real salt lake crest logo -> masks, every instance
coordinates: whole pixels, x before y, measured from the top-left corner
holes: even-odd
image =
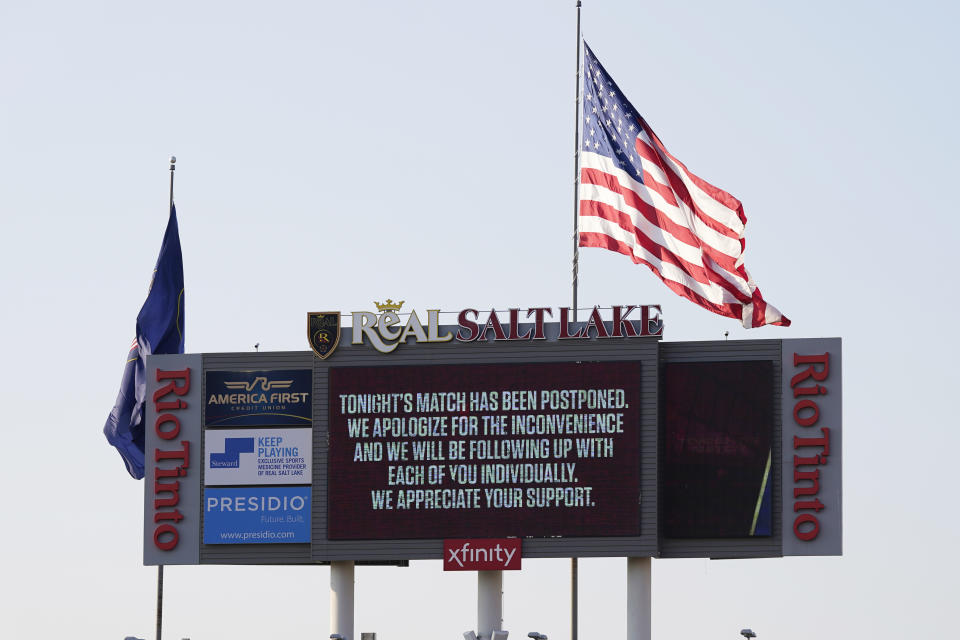
[[[340,338],[340,311],[332,312],[309,312],[307,333],[310,346],[314,353],[321,359],[325,359],[331,355],[338,345]]]

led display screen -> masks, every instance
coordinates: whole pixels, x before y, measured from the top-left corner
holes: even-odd
[[[329,382],[328,539],[459,538],[525,536],[634,536],[639,534],[640,436],[640,362],[594,362],[331,368]]]
[[[669,538],[715,538],[771,535],[772,493],[771,463],[773,422],[773,364],[769,361],[741,362],[685,362],[664,364],[663,389],[663,416],[660,499],[660,518],[663,535]]]

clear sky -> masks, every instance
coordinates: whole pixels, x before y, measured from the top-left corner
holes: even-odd
[[[570,303],[575,49],[574,0],[495,3],[427,2],[94,2],[7,2],[0,6],[0,156],[2,393],[0,636],[11,638],[153,637],[156,569],[142,566],[142,483],[131,480],[100,432],[114,397],[166,221],[169,154],[178,156],[176,192],[187,285],[187,351],[304,350],[306,311],[371,309],[375,299],[405,299],[409,309],[563,306]],[[746,263],[768,300],[793,320],[793,327],[750,330],[682,300],[625,257],[590,248],[581,252],[580,305],[662,303],[668,340],[843,336],[845,556],[746,561],[662,560],[653,561],[654,638],[734,639],[747,626],[762,639],[952,637],[959,531],[954,484],[959,440],[955,407],[957,288],[949,279],[959,227],[955,197],[958,140],[957,5],[944,2],[643,2],[584,0],[583,33],[603,64],[673,153],[696,173],[742,199],[748,217]],[[328,568],[170,567],[166,572],[164,638],[231,639],[325,638],[328,633]],[[476,578],[442,571],[439,561],[419,561],[406,568],[357,568],[356,628],[384,639],[455,638],[476,624]],[[537,629],[554,640],[569,638],[569,562],[534,559],[505,577],[505,626],[515,638]],[[617,638],[625,635],[625,559],[581,561],[581,638]]]

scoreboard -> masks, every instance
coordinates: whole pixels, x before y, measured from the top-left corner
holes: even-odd
[[[144,564],[312,564],[341,560],[389,562],[442,557],[444,540],[519,538],[524,557],[650,556],[657,557],[765,557],[842,554],[841,455],[842,426],[841,339],[664,342],[657,331],[585,331],[579,340],[550,339],[569,331],[546,322],[525,333],[541,332],[543,339],[507,340],[507,335],[525,335],[523,326],[486,332],[475,323],[467,340],[441,340],[457,329],[438,327],[422,332],[431,338],[387,350],[344,340],[323,351],[162,355],[148,358]]]

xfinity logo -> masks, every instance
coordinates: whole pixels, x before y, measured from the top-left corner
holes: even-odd
[[[521,566],[521,538],[515,538],[496,539],[444,540],[444,570],[449,571],[484,570],[519,570]]]

